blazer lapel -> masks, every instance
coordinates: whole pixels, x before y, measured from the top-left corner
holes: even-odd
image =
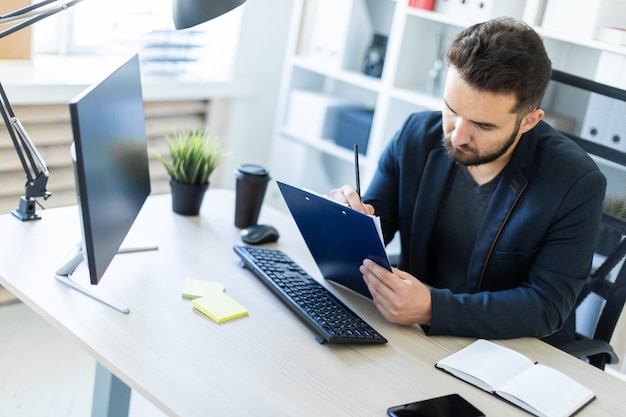
[[[427,282],[429,278],[428,261],[427,263],[429,241],[435,222],[439,207],[445,191],[447,182],[453,167],[453,163],[447,155],[443,148],[436,148],[430,152],[421,179],[414,207],[411,236],[411,253],[409,257],[409,271]]]

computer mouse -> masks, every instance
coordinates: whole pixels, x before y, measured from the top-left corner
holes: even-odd
[[[279,236],[277,229],[270,225],[259,224],[251,226],[242,229],[240,234],[242,241],[249,244],[256,245],[274,242],[278,240]]]

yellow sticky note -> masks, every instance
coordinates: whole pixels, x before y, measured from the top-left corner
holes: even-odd
[[[192,300],[192,305],[202,313],[218,323],[247,315],[248,314],[248,310],[228,295],[222,292],[217,292]]]
[[[222,293],[224,290],[224,284],[222,283],[197,279],[186,279],[184,287],[182,293],[182,298],[195,299],[209,294],[216,293]]]

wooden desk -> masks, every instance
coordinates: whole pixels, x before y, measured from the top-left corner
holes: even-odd
[[[365,346],[318,345],[313,332],[248,271],[240,268],[231,247],[241,241],[234,225],[234,196],[231,191],[209,190],[200,217],[182,217],[171,212],[169,195],[150,197],[130,236],[139,243],[158,243],[159,251],[117,255],[96,290],[129,303],[132,311],[126,316],[58,283],[52,276],[70,248],[81,238],[76,207],[43,210],[42,221],[23,223],[9,215],[0,216],[0,283],[92,355],[103,366],[170,416],[196,417],[201,416],[385,416],[388,406],[458,392],[490,416],[523,416],[527,414],[482,391],[434,368],[436,361],[473,341],[454,337],[427,337],[417,328],[389,324],[377,313],[371,301],[331,284],[325,284],[388,339],[387,345]],[[535,339],[520,339],[500,342],[585,383],[598,397],[579,416],[626,416],[625,383]],[[193,310],[190,302],[181,298],[182,285],[188,277],[224,282],[227,293],[249,309],[249,316],[217,324]],[[276,246],[288,254],[314,276],[320,276],[291,218],[279,211],[264,206],[260,221],[276,225],[282,236]],[[77,275],[87,283],[86,269],[78,269]]]

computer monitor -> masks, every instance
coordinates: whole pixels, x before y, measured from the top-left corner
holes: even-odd
[[[70,262],[57,272],[57,279],[83,292],[84,288],[75,286],[76,282],[70,282],[71,275],[82,260],[86,260],[91,284],[98,284],[120,247],[150,192],[150,184],[144,110],[139,59],[135,54],[107,77],[91,86],[74,99],[69,104],[74,141],[72,147],[78,204],[82,230],[82,240]],[[88,292],[91,297],[99,299],[97,295]]]

